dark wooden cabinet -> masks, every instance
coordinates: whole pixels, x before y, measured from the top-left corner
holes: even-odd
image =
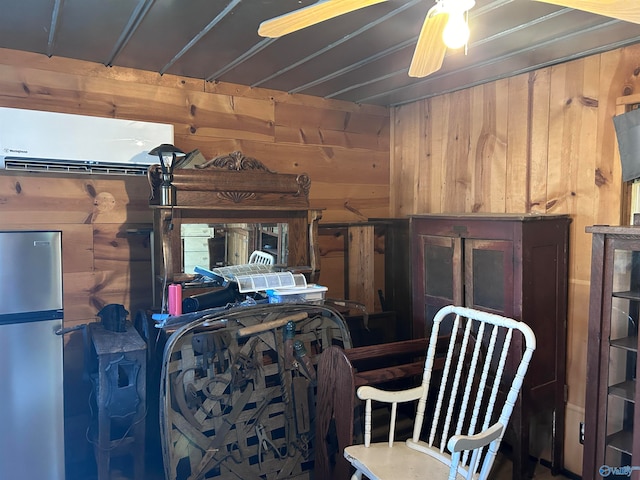
[[[428,336],[435,313],[443,306],[449,304],[461,305],[508,316],[527,323],[535,332],[538,345],[512,417],[510,431],[505,438],[513,448],[514,478],[527,477],[529,449],[529,424],[531,416],[540,412],[552,412],[552,472],[557,473],[562,467],[565,395],[568,243],[570,218],[566,215],[451,214],[413,215],[410,220],[412,253],[413,338]],[[513,344],[513,348],[522,348],[519,338]]]
[[[585,437],[583,463],[583,476],[585,480],[595,479],[611,475],[616,478],[629,477],[636,479],[640,478],[640,473],[630,468],[640,466],[640,429],[634,429],[634,425],[640,425],[640,409],[635,408],[635,400],[640,397],[636,380],[636,373],[638,366],[638,323],[640,316],[640,226],[624,227],[611,227],[596,226],[585,229],[592,234],[591,290],[590,296],[585,416]],[[612,469],[622,468],[618,473]]]
[[[390,324],[384,330],[388,335],[377,340],[389,342],[411,339],[411,309],[409,217],[402,218],[372,218],[365,222],[343,223],[323,223],[318,226],[320,250],[324,258],[335,265],[342,260],[342,268],[324,269],[320,282],[328,287],[334,298],[342,298],[361,304],[369,315],[381,312],[394,314],[387,317]],[[348,320],[350,315],[361,315],[362,311],[356,309],[351,305],[354,310],[345,315]],[[371,338],[368,331],[364,336]],[[367,329],[362,323],[362,328]]]

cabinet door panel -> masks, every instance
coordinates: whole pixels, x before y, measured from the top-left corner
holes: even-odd
[[[417,253],[416,265],[422,265],[422,275],[416,280],[414,277],[414,289],[416,297],[420,299],[420,306],[414,310],[414,338],[429,334],[435,313],[442,307],[449,304],[462,305],[462,243],[460,238],[431,235],[420,235]]]
[[[465,305],[471,307],[508,315],[512,315],[513,311],[513,245],[512,241],[465,239]]]

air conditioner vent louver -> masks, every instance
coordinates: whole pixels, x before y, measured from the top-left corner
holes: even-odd
[[[84,162],[45,160],[22,158],[17,159],[5,157],[5,169],[9,170],[29,172],[72,173],[116,175],[146,175],[148,166],[143,165],[110,164],[103,162],[98,163]]]

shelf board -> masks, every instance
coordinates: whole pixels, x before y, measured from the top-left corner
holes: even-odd
[[[638,346],[638,336],[627,336],[629,337],[624,337],[617,339],[610,340],[610,345],[614,347],[620,348],[631,351],[637,352]]]
[[[635,392],[636,384],[635,380],[629,380],[613,385],[608,388],[609,395],[615,396],[631,402],[635,403]]]
[[[616,450],[629,455],[632,455],[633,435],[633,431],[622,430],[607,436],[606,445]]]
[[[629,300],[640,301],[640,291],[623,291],[619,292],[613,292],[612,295],[613,297],[629,299]]]

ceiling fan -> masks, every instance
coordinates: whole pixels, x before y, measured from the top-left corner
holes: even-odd
[[[435,0],[435,4],[429,9],[420,32],[408,74],[413,77],[425,77],[441,68],[447,48],[459,48],[467,44],[469,33],[467,18],[468,11],[475,5],[475,0]],[[387,1],[388,0],[320,0],[308,6],[262,22],[258,30],[259,36],[276,38],[359,9]],[[640,2],[628,0],[535,0],[542,2],[589,12],[621,20],[640,24]]]

